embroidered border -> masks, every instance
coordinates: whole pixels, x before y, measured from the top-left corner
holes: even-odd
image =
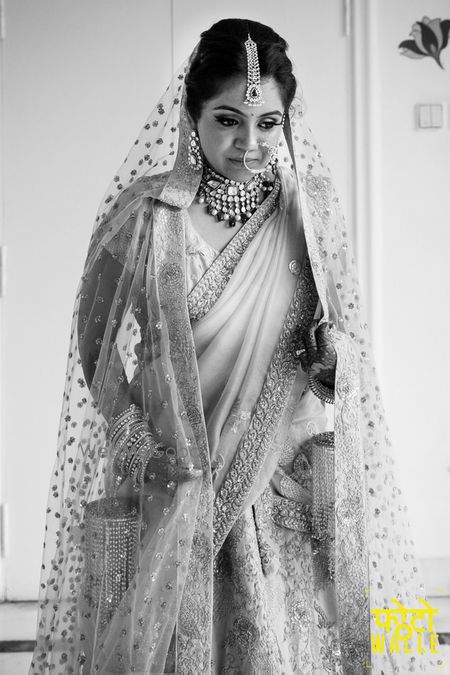
[[[219,298],[246,249],[265,221],[275,210],[280,190],[281,181],[277,177],[272,191],[259,208],[232,239],[222,252],[214,261],[188,295],[188,308],[191,321],[197,320],[205,316]]]
[[[273,495],[272,500],[272,511],[271,515],[274,522],[278,525],[293,530],[310,533],[312,532],[312,526],[311,505],[291,500],[278,495]]]
[[[212,579],[213,543],[211,514],[213,494],[211,482],[210,461],[206,430],[202,410],[200,384],[196,364],[194,343],[185,300],[184,232],[183,211],[171,208],[164,204],[159,204],[155,207],[156,223],[156,250],[164,252],[164,256],[157,260],[156,268],[160,293],[160,306],[166,320],[170,344],[170,357],[173,367],[176,385],[194,435],[202,464],[203,474],[195,516],[195,526],[191,542],[178,543],[179,547],[190,545],[190,555],[184,586],[181,586],[181,578],[175,581],[182,593],[177,620],[176,639],[180,663],[198,663],[200,672],[205,672],[211,658],[209,637],[211,630],[211,614],[203,609],[212,606]],[[192,608],[199,610],[192,621]],[[178,663],[178,672],[188,672]],[[192,443],[192,439],[186,438],[186,444]]]
[[[359,413],[360,391],[358,359],[351,338],[336,332],[334,344],[338,355],[336,378],[335,419],[335,488],[336,540],[335,581],[340,641],[345,672],[351,675],[358,675],[371,660],[370,635],[370,614],[367,593],[369,586],[369,553],[366,518],[367,509],[366,500],[363,451],[361,445],[361,434]]]
[[[310,263],[306,257],[284,324],[277,347],[272,358],[269,370],[248,429],[240,444],[227,474],[215,500],[214,513],[214,541],[215,555],[219,551],[257,477],[272,443],[273,438],[282,415],[286,399],[290,391],[299,361],[295,353],[296,340],[298,333],[303,331],[313,318],[318,298]]]

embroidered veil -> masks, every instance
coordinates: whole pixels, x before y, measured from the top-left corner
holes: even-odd
[[[187,148],[191,131],[184,103],[184,80],[189,61],[177,73],[150,116],[109,187],[99,209],[75,303],[56,458],[49,496],[40,595],[37,644],[30,673],[141,673],[190,672],[184,654],[189,653],[199,672],[209,672],[212,610],[212,583],[214,556],[233,524],[233,504],[214,505],[210,461],[195,351],[186,296],[184,253],[184,213],[196,194],[201,176],[188,165]],[[394,597],[413,608],[423,593],[410,536],[406,510],[395,476],[395,469],[361,301],[355,261],[331,176],[307,123],[302,100],[296,99],[290,109],[279,149],[280,164],[296,178],[308,252],[324,319],[335,322],[334,340],[338,356],[335,396],[335,510],[334,569],[340,642],[345,673],[362,673],[371,661],[373,673],[432,672],[429,655],[370,655],[370,608],[386,607]],[[112,451],[107,433],[109,421],[124,394],[141,406],[152,432],[167,450],[167,460],[174,471],[162,485],[149,482],[137,492],[127,480],[117,494],[133,506],[134,524],[125,527],[125,537],[136,527],[140,539],[133,558],[133,572],[123,596],[117,599],[108,590],[106,574],[100,584],[101,612],[86,590],[93,573],[85,519],[90,504],[116,496],[112,465]],[[295,366],[286,373],[285,407],[298,366],[294,331],[288,346]],[[263,482],[263,462],[254,483]]]

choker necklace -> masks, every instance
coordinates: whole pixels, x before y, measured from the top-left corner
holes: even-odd
[[[274,181],[262,176],[267,172],[264,172],[256,175],[248,181],[240,182],[229,179],[215,172],[210,166],[205,163],[197,197],[197,202],[207,205],[208,214],[216,217],[217,221],[225,221],[229,227],[233,227],[239,222],[245,223],[255,212],[267,193],[272,192]],[[268,166],[275,175],[276,167],[270,162]]]

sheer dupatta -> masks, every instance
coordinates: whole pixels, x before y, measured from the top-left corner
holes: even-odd
[[[212,495],[209,456],[195,353],[187,306],[184,251],[184,206],[196,189],[200,177],[187,172],[186,146],[189,130],[181,123],[178,144],[179,159],[171,173],[160,174],[175,158],[174,141],[157,142],[163,137],[176,139],[183,77],[181,70],[155,112],[157,118],[146,126],[153,138],[142,146],[154,145],[156,151],[145,161],[150,174],[126,188],[118,179],[115,183],[119,198],[107,200],[109,207],[98,220],[91,240],[73,316],[67,374],[56,461],[48,505],[37,644],[30,672],[164,673],[171,640],[173,653],[186,632],[198,653],[198,663],[208,669],[209,658],[208,631],[210,623],[212,564]],[[93,554],[86,546],[86,508],[100,499],[117,496],[134,502],[140,538],[134,562],[135,574],[106,627],[88,593],[87,558]],[[113,453],[107,435],[108,423],[126,396],[139,403],[155,437],[167,448],[172,466],[185,477],[172,487],[147,483],[137,492],[127,480],[116,493],[112,472]],[[205,608],[204,615],[195,622],[199,640],[192,636],[181,603],[186,580],[194,578],[200,590],[199,607]],[[109,570],[105,568],[100,586],[107,587]],[[107,595],[101,600],[107,605],[110,600]],[[178,181],[179,171],[186,179]]]

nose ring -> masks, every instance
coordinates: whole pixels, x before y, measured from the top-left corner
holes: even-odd
[[[253,169],[247,165],[246,161],[246,157],[249,151],[248,149],[244,154],[243,159],[243,163],[245,167],[248,171],[252,173],[257,174],[264,172],[271,162],[275,161],[277,154],[277,146],[274,146],[266,142],[261,142],[257,144],[263,147],[267,147],[269,151],[269,159],[262,169]]]
[[[249,167],[246,162],[246,157],[249,151],[248,149],[244,154],[243,159],[243,163],[246,169],[250,172],[256,174],[258,174],[264,171],[265,167],[262,169],[258,169],[256,170]]]

